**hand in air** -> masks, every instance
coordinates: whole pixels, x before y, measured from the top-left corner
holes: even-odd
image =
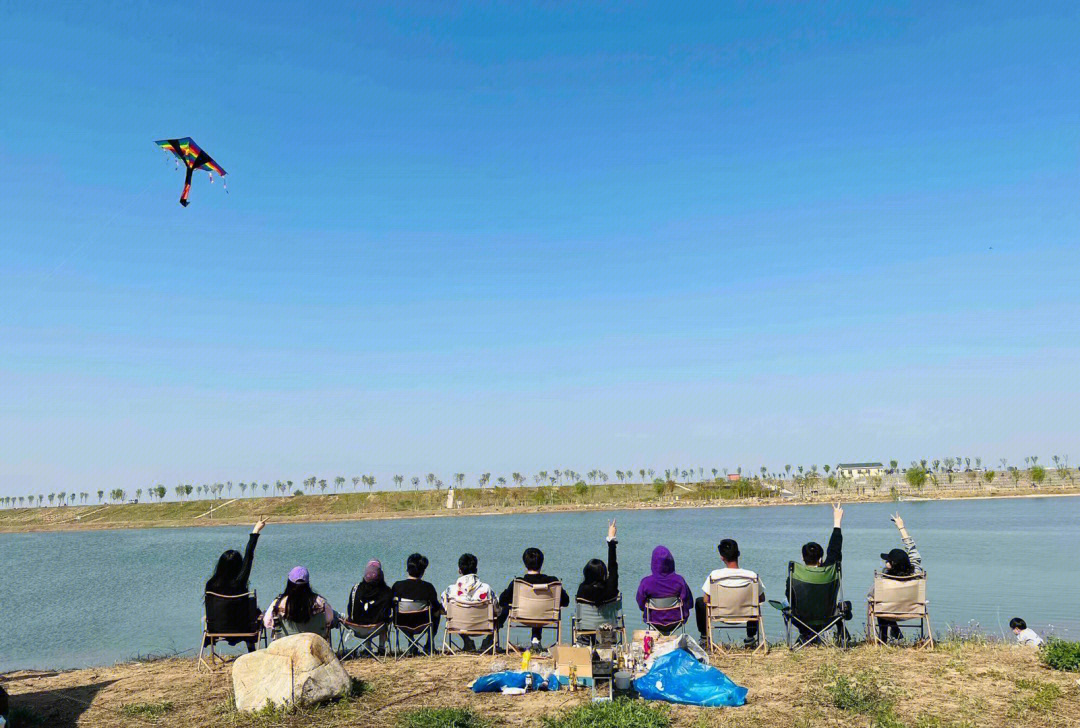
[[[834,528],[840,528],[843,519],[844,511],[840,503],[837,503],[833,508]]]
[[[613,520],[609,523],[607,536],[608,540],[615,540],[617,536],[617,530],[616,523],[615,519],[611,519]]]
[[[261,533],[261,532],[267,523],[267,518],[263,517],[256,523],[253,529],[252,533],[257,534]]]
[[[898,512],[890,517],[895,524],[898,530],[904,530],[904,522]]]

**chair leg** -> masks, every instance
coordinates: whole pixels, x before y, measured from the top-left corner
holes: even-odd
[[[206,649],[207,643],[205,629],[202,634],[198,659],[197,664],[197,672],[201,670],[201,668],[205,666],[209,672],[210,668],[204,660],[204,652]]]

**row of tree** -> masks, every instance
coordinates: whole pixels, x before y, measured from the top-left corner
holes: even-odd
[[[236,488],[238,498],[289,494],[326,493],[331,487],[335,493],[346,489],[349,481],[342,475],[329,480],[310,476],[302,481],[299,488],[290,480],[277,480],[272,484],[258,481],[220,482],[209,484],[178,484],[171,490],[177,500],[187,500],[194,494],[198,499],[232,497]],[[991,484],[998,473],[991,469],[984,469],[982,458],[950,457],[912,461],[908,467],[902,469],[896,459],[889,461],[888,474],[903,475],[911,487],[922,488],[929,482],[937,487],[944,478],[950,485],[956,477],[980,478]],[[479,488],[516,486],[520,488],[531,482],[534,486],[595,485],[607,484],[611,477],[602,469],[591,469],[583,475],[572,469],[540,470],[530,477],[518,472],[492,478],[490,471],[479,474],[475,483]],[[813,464],[809,466],[787,464],[780,471],[771,471],[764,465],[754,474],[744,474],[741,466],[734,470],[711,468],[712,482],[721,482],[748,477],[757,480],[779,482],[791,480],[803,491],[821,477],[836,488],[838,467]],[[619,469],[614,470],[615,483],[628,484],[640,480],[641,484],[708,483],[705,467],[687,468],[675,466],[664,470],[661,478],[653,468]],[[91,502],[91,492],[61,492],[56,493],[1,497],[0,502],[6,507],[34,507],[84,504]],[[436,473],[430,472],[423,476],[410,476],[409,482],[414,490],[419,490],[422,483],[437,492],[446,486]],[[145,493],[150,500],[165,501],[170,491],[161,483],[145,489],[139,488],[133,491],[133,501],[140,501]],[[1037,456],[1024,457],[1025,469],[1033,483],[1043,483],[1047,473]],[[103,504],[107,495],[111,504],[129,501],[128,492],[120,487],[108,491],[96,490],[97,504]],[[359,475],[351,478],[353,492],[364,486],[370,492],[375,492],[377,481],[375,475]],[[1019,484],[1022,471],[1002,457],[999,462],[1002,471]],[[1071,477],[1067,456],[1054,455],[1052,459],[1056,470],[1064,477]],[[452,475],[452,483],[459,489],[465,487],[466,473],[459,472]],[[391,478],[397,491],[404,488],[407,476],[396,474]]]

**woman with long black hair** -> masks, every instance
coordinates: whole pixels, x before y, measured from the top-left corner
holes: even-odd
[[[265,613],[263,619],[264,627],[275,630],[275,636],[284,636],[310,631],[327,637],[336,620],[334,612],[329,603],[312,589],[308,570],[302,566],[297,566],[290,571],[284,590],[272,603]]]
[[[221,554],[213,573],[205,584],[207,625],[211,632],[250,632],[259,619],[258,605],[254,600],[222,599],[217,597],[236,597],[249,592],[248,583],[257,541],[267,521],[261,518],[253,527],[243,557],[237,550],[228,550]],[[254,651],[256,644],[254,640],[245,640],[249,651]],[[226,641],[231,645],[239,644],[240,639],[230,638]]]

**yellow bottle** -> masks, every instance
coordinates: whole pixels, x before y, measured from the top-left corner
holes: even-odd
[[[532,655],[530,650],[525,650],[522,655],[521,664],[521,670],[524,672],[528,672],[530,666]]]

